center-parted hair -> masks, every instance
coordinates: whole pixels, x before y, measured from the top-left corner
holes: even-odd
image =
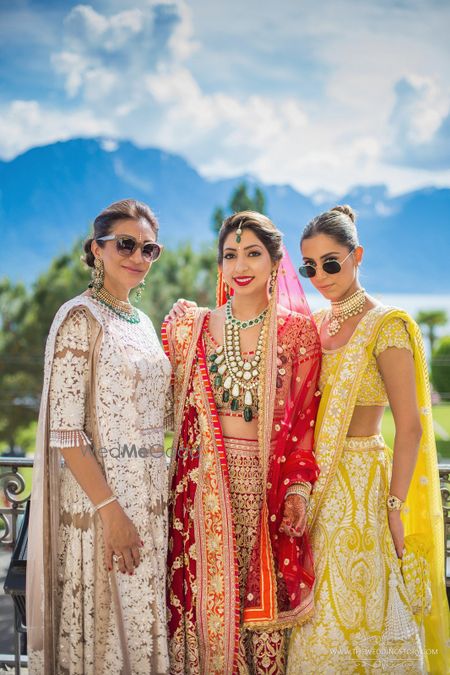
[[[305,240],[321,234],[334,238],[337,243],[351,250],[359,246],[359,241],[356,226],[356,215],[352,208],[348,205],[338,205],[327,211],[322,213],[310,221],[304,230],[301,239],[301,243]]]
[[[243,230],[250,229],[258,238],[267,250],[273,263],[277,262],[283,257],[282,238],[282,234],[268,217],[256,211],[241,211],[230,216],[224,220],[219,232],[218,247],[218,263],[222,264],[223,260],[224,242],[228,235],[232,232],[237,230],[241,226]]]
[[[86,264],[90,267],[94,267],[94,262],[95,258],[91,250],[91,245],[93,241],[99,238],[110,234],[116,223],[121,220],[131,219],[136,221],[143,220],[147,222],[157,238],[159,227],[158,221],[152,210],[145,203],[131,199],[126,199],[114,203],[103,210],[95,219],[93,225],[93,236],[87,239],[84,244],[84,249],[85,255],[83,259]],[[106,242],[98,242],[99,246],[103,247]]]

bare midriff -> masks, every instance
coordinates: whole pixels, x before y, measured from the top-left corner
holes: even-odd
[[[381,434],[381,427],[385,406],[355,406],[353,414],[347,434],[349,436],[359,436],[363,437]]]
[[[237,438],[249,440],[256,440],[258,437],[258,420],[255,416],[251,422],[246,422],[242,416],[233,416],[222,414],[219,417],[223,436],[234,438]]]

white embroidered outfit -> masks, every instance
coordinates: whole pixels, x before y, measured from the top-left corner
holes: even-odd
[[[164,420],[171,368],[162,350],[150,320],[140,311],[140,324],[130,324],[89,296],[83,295],[65,304],[56,315],[47,344],[44,385],[34,473],[28,563],[27,612],[29,640],[30,672],[81,675],[166,673],[168,669],[165,590],[167,533],[166,512],[167,474],[163,443]],[[133,575],[106,571],[104,559],[104,546],[100,514],[94,515],[90,501],[60,457],[59,449],[77,446],[94,453],[114,494],[137,529],[144,545],[141,551],[141,562]]]

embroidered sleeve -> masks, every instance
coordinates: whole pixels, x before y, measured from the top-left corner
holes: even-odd
[[[88,364],[90,331],[86,310],[82,309],[76,309],[66,317],[56,336],[55,351],[52,368],[49,393],[50,447],[62,448],[81,447],[91,444],[85,430],[85,413],[86,395],[88,383]]]
[[[410,338],[404,322],[398,317],[394,317],[386,322],[381,328],[374,351],[375,357],[378,357],[382,352],[391,347],[395,347],[401,349],[406,349],[412,352],[412,348]]]

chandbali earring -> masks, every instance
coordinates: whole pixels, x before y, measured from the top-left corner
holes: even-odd
[[[141,300],[142,296],[142,292],[145,287],[145,280],[144,280],[142,281],[141,281],[137,288],[135,295],[135,301],[138,302]]]
[[[272,295],[275,289],[276,282],[277,278],[277,269],[275,269],[271,271],[269,286],[269,291],[270,295]]]
[[[92,281],[90,285],[94,290],[99,291],[103,287],[104,283],[104,264],[102,258],[95,258],[94,263],[94,267],[92,271]]]

